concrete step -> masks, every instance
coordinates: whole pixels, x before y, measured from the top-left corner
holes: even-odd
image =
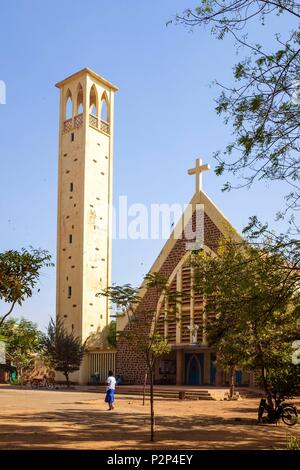
[[[191,400],[215,400],[211,393],[207,390],[203,389],[195,391],[183,390],[158,389],[154,389],[154,396],[168,399],[172,399],[176,400],[180,399]],[[128,388],[123,386],[117,387],[116,395],[127,395],[142,396],[144,391],[140,388]],[[105,386],[96,386],[88,388],[88,391],[103,393],[106,391]],[[145,392],[145,396],[148,398],[150,396],[150,392],[148,387]]]

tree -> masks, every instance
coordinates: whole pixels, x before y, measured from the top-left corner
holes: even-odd
[[[114,347],[115,349],[116,345],[116,321],[114,320],[109,323],[109,328],[108,332],[107,339],[109,346]]]
[[[2,326],[5,320],[12,312],[16,304],[21,306],[25,300],[33,295],[33,291],[39,279],[41,269],[45,267],[52,266],[51,259],[51,255],[45,250],[38,250],[31,248],[29,251],[24,248],[20,251],[11,250],[1,253],[0,254],[0,299],[10,305],[9,309],[0,319],[0,327]]]
[[[288,396],[295,390],[294,385],[299,382],[299,367],[292,364],[292,342],[299,337],[299,321],[300,317],[299,300],[300,277],[280,251],[269,250],[268,244],[259,249],[244,241],[238,242],[228,238],[220,242],[217,257],[211,257],[201,253],[195,261],[195,284],[197,289],[207,296],[206,308],[208,317],[208,339],[216,346],[217,352],[225,346],[226,353],[231,352],[234,356],[238,352],[237,359],[244,368],[256,371],[260,376],[259,380],[264,389],[270,405],[280,396]],[[287,385],[293,375],[293,386]],[[225,362],[229,359],[225,356]]]
[[[139,289],[132,287],[129,283],[122,286],[111,286],[97,295],[105,295],[122,313],[127,315],[128,319],[129,327],[119,334],[126,338],[126,341],[133,344],[139,351],[145,360],[147,367],[145,374],[145,384],[147,376],[149,378],[150,390],[150,413],[151,421],[150,440],[154,442],[155,422],[154,399],[154,383],[155,367],[157,359],[162,356],[169,353],[171,349],[168,341],[159,334],[158,329],[158,311],[152,309],[136,314],[136,309],[141,299],[139,295]],[[150,273],[145,276],[145,288],[153,290],[155,297],[154,305],[157,305],[161,295],[174,296],[174,293],[170,294],[166,278],[159,273]]]
[[[300,167],[299,150],[300,101],[299,97],[300,35],[299,30],[300,4],[293,0],[199,0],[200,5],[193,10],[189,9],[176,17],[176,21],[189,27],[211,27],[211,33],[221,40],[228,34],[234,38],[237,52],[246,49],[249,53],[236,64],[233,71],[234,84],[226,85],[216,82],[222,89],[216,108],[217,113],[225,117],[225,123],[233,125],[233,140],[224,151],[217,151],[215,155],[218,162],[216,173],[221,175],[225,170],[242,178],[243,182],[236,187],[249,186],[256,180],[268,180],[285,181],[290,189],[287,195],[287,205],[286,210],[299,208],[300,204],[299,171]],[[291,29],[284,38],[274,31],[274,39],[278,47],[272,51],[264,49],[263,45],[249,39],[250,27],[252,23],[264,25],[268,18],[276,15],[283,15],[289,18]],[[223,190],[229,190],[234,186],[228,181]]]
[[[235,373],[236,369],[245,366],[245,360],[244,355],[245,351],[244,336],[236,331],[233,325],[220,335],[218,325],[217,323],[213,322],[208,329],[208,338],[210,346],[214,348],[217,352],[217,363],[220,368],[226,371],[229,371],[230,377],[230,387],[229,396],[231,400],[234,396],[235,392]]]
[[[41,353],[43,346],[43,342],[44,336],[38,328],[36,324],[23,318],[19,319],[21,320],[10,319],[3,324],[0,328],[0,333],[6,344],[6,352],[8,360],[17,368],[18,375],[22,380],[24,373],[33,366],[36,354]]]
[[[80,369],[80,366],[85,353],[85,344],[81,345],[81,338],[75,336],[73,330],[72,332],[68,332],[59,318],[57,318],[56,325],[52,318],[49,324],[47,331],[47,336],[45,337],[44,346],[45,352],[49,359],[50,363],[55,370],[63,373],[66,379],[68,389],[70,387],[69,374]]]

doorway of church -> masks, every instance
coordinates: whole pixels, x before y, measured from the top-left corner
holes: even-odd
[[[204,381],[204,353],[185,353],[185,369],[186,385],[202,385]]]

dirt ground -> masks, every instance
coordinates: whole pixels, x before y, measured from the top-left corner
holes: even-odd
[[[233,402],[219,401],[179,401],[156,399],[156,441],[153,445],[149,441],[149,401],[143,406],[139,397],[117,396],[115,410],[108,411],[102,394],[76,391],[62,391],[22,390],[0,387],[0,449],[165,449],[284,449],[287,436],[292,434],[300,437],[300,424],[290,428],[282,423],[277,426],[268,424],[256,425],[258,399],[245,399]],[[299,409],[300,402],[296,402]]]

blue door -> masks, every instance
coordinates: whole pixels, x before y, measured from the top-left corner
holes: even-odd
[[[204,361],[204,354],[202,353],[192,354],[194,353],[186,353],[185,356],[186,385],[203,385]]]
[[[216,383],[216,355],[215,353],[211,353],[210,356],[210,383],[211,385],[215,385]]]
[[[235,376],[236,382],[236,386],[242,386],[242,371],[236,371]]]

